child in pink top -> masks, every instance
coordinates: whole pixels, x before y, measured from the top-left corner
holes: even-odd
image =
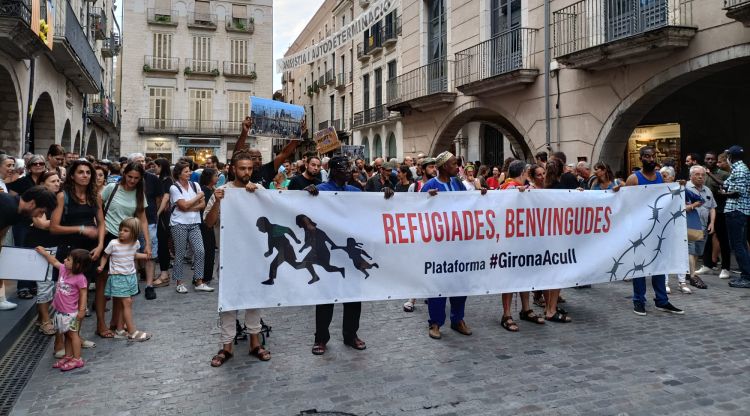
[[[79,249],[72,250],[68,257],[61,263],[41,246],[36,249],[51,265],[60,270],[52,305],[57,310],[54,319],[56,330],[65,337],[65,356],[54,364],[52,368],[58,368],[65,371],[83,367],[84,363],[81,357],[81,340],[78,333],[81,321],[85,315],[87,300],[87,291],[88,283],[83,273],[89,266],[92,260],[90,254],[87,250]]]

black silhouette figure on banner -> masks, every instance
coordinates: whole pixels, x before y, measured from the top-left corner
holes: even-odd
[[[330,252],[326,244],[330,244],[332,249],[338,247],[327,235],[325,232],[317,228],[317,224],[305,215],[301,214],[296,217],[296,224],[305,231],[305,242],[299,252],[304,251],[307,247],[311,247],[311,249],[302,261],[302,266],[297,268],[305,267],[311,273],[312,277],[308,284],[314,283],[320,280],[313,266],[316,265],[323,267],[327,272],[340,272],[345,278],[345,269],[342,267],[337,267],[330,264]]]
[[[285,262],[289,264],[296,269],[300,269],[304,267],[301,262],[297,262],[295,253],[293,248],[286,236],[288,234],[299,245],[301,242],[290,228],[281,225],[273,224],[265,217],[260,217],[256,222],[257,229],[262,232],[268,234],[268,251],[264,253],[264,257],[269,257],[273,252],[274,247],[277,251],[277,254],[270,264],[269,274],[269,278],[261,283],[265,285],[273,285],[276,277],[278,267]]]
[[[370,263],[363,258],[363,256],[367,257],[370,260],[374,260],[367,252],[362,249],[362,243],[358,243],[355,239],[350,237],[351,238],[347,238],[347,245],[343,247],[337,246],[332,247],[332,249],[340,249],[346,252],[356,268],[365,274],[365,279],[369,278],[369,274],[366,270],[373,268],[379,268],[378,263]]]

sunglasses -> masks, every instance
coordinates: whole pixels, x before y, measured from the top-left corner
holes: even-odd
[[[43,162],[34,162],[36,163],[32,163],[31,166],[45,166],[45,163]]]

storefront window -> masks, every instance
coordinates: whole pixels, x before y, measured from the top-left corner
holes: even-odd
[[[682,159],[680,151],[680,125],[676,123],[659,125],[639,126],[634,130],[628,142],[627,151],[627,170],[628,174],[636,167],[640,168],[641,164],[639,156],[639,150],[643,147],[648,145],[653,146],[656,150],[657,163],[663,166],[667,162],[671,159],[675,170],[679,173],[682,163]]]

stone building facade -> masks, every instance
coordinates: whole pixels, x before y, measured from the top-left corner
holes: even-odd
[[[0,149],[18,157],[27,151],[45,154],[52,143],[59,143],[68,151],[102,157],[115,153],[119,137],[119,111],[113,97],[117,90],[114,76],[115,58],[120,52],[119,29],[113,15],[113,0],[103,0],[95,4],[81,0],[2,0],[0,10]]]
[[[362,92],[376,93],[364,85],[368,74],[371,85],[374,70],[395,59],[396,74],[384,72],[382,98],[386,121],[395,125],[396,158],[423,153],[434,155],[448,148],[467,159],[496,165],[509,156],[531,160],[537,151],[564,151],[571,160],[606,161],[616,170],[628,170],[637,165],[636,150],[646,144],[656,145],[660,157],[682,160],[687,152],[701,152],[711,149],[722,150],[733,143],[747,142],[747,101],[750,52],[749,0],[439,0],[401,0],[398,8],[399,34],[391,56],[388,50],[354,62],[352,93],[355,113],[366,109]],[[391,153],[386,146],[373,148],[373,133],[367,125],[354,130],[352,142],[368,146],[370,158]],[[332,2],[349,4],[355,17],[372,2],[365,1]],[[306,38],[290,54],[311,41]]]
[[[129,0],[124,3],[124,44],[133,46],[123,54],[123,81],[126,86],[122,93],[122,153],[141,152],[152,157],[164,157],[173,162],[186,155],[201,164],[212,154],[223,160],[230,156],[241,129],[241,122],[249,112],[249,96],[272,98],[272,41],[273,15],[272,0],[197,1],[157,0]],[[271,140],[250,138],[250,143],[269,157],[271,152]]]

